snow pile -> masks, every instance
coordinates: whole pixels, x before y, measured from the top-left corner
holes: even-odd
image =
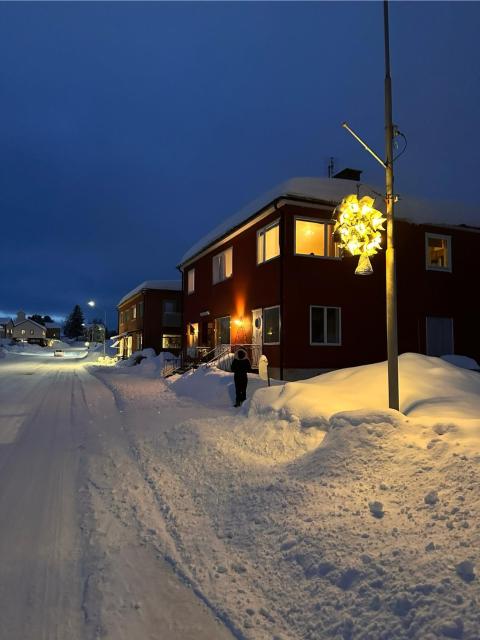
[[[203,404],[226,407],[234,403],[235,399],[235,389],[233,379],[233,374],[226,371],[221,370],[214,366],[201,366],[197,369],[191,370],[184,374],[167,379],[167,383],[171,386],[172,390],[179,395],[187,396]],[[264,388],[267,383],[259,378],[257,374],[248,374],[247,401],[244,407],[248,407],[248,400],[256,390]]]
[[[287,383],[283,386],[258,391],[252,401],[251,408],[252,415],[272,415],[280,417],[300,419],[303,424],[328,425],[330,418],[339,411],[369,410],[374,412],[388,408],[387,381],[387,363],[383,362],[326,373],[304,381]],[[416,417],[473,419],[480,418],[480,376],[476,373],[462,369],[440,359],[407,352],[399,357],[400,399],[400,409],[403,414]]]
[[[117,364],[117,368],[126,368],[135,367],[134,373],[144,375],[157,375],[161,373],[166,363],[174,362],[173,363],[179,362],[179,359],[173,354],[169,352],[161,352],[157,357],[155,350],[151,348],[147,348],[133,353],[130,357],[124,360],[119,360]]]
[[[480,365],[473,359],[469,357],[455,354],[441,356],[441,359],[454,365],[463,368],[476,371],[480,371]]]
[[[480,461],[480,375],[437,359],[406,353],[400,360],[402,414],[386,408],[386,363],[333,372],[307,381],[257,389],[247,414],[230,408],[233,375],[206,367],[168,382],[140,375],[123,375],[133,370],[112,369],[103,374],[124,412],[124,427],[145,481],[145,496],[152,496],[157,508],[139,500],[140,489],[126,476],[124,486],[116,490],[112,512],[127,520],[134,511],[141,541],[159,552],[240,638],[251,640],[331,640],[433,640],[438,637],[477,640],[479,636]],[[256,385],[251,376],[249,391]]]

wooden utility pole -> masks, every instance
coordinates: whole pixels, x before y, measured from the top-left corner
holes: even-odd
[[[384,0],[384,28],[385,50],[385,135],[386,157],[385,167],[386,177],[386,208],[387,230],[386,269],[386,305],[387,329],[388,379],[389,407],[399,411],[398,349],[396,274],[395,251],[394,202],[393,145],[394,130],[392,118],[392,86],[390,70],[389,32],[388,0]]]

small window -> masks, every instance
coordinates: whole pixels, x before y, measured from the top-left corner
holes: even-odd
[[[341,309],[336,307],[332,307],[310,306],[310,344],[315,345],[341,345]]]
[[[297,218],[295,221],[295,255],[302,255],[320,257],[341,257],[339,246],[333,239],[333,224],[320,222],[310,219],[301,219]]]
[[[264,343],[267,344],[280,344],[280,309],[279,305],[274,307],[266,308],[263,311]]]
[[[257,264],[260,264],[270,260],[280,255],[279,230],[279,222],[278,220],[257,232]]]
[[[34,331],[32,328],[30,331],[30,335],[34,335]]]
[[[138,317],[141,318],[143,317],[144,309],[144,305],[143,301],[140,301],[137,306],[138,306]]]
[[[136,319],[137,315],[137,308],[135,304],[132,308],[132,318],[135,319]]]
[[[187,272],[187,293],[190,294],[194,292],[195,288],[195,269],[193,268]]]
[[[451,237],[435,234],[430,234],[426,233],[426,266],[427,270],[452,271],[451,260]]]
[[[122,324],[124,323],[124,312],[122,311],[120,311],[119,323]]]
[[[21,331],[22,336],[23,334],[24,336],[26,332],[23,328]]]
[[[213,284],[215,284],[225,280],[231,277],[233,272],[232,261],[233,263],[233,251],[231,247],[212,258],[212,274]]]
[[[164,334],[162,338],[162,349],[181,349],[181,335]]]

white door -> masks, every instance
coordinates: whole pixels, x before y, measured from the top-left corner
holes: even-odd
[[[262,352],[263,318],[262,309],[253,309],[252,312],[252,366],[257,368],[258,364],[258,360]]]

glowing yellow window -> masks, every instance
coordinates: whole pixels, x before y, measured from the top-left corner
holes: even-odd
[[[262,229],[257,232],[257,264],[270,260],[280,255],[279,232],[279,222],[275,221],[274,223]]]
[[[295,254],[300,255],[323,257],[340,257],[340,251],[338,245],[334,240],[333,235],[333,225],[329,223],[323,223],[312,220],[304,219],[295,219]]]

